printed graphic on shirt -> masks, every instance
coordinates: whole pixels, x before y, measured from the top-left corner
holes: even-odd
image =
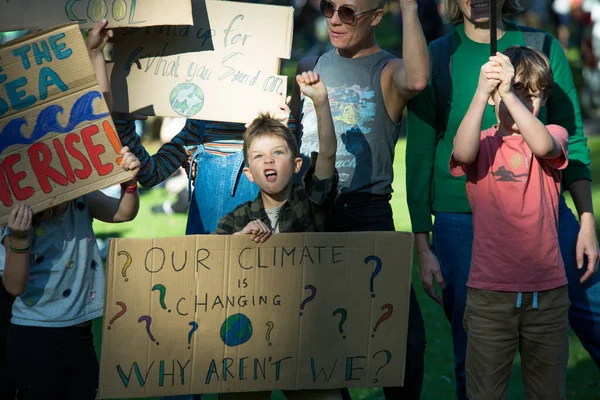
[[[527,178],[529,175],[529,162],[526,156],[519,152],[515,152],[509,157],[507,166],[502,165],[497,168],[492,174],[497,182],[505,181],[516,182],[527,182]]]
[[[357,85],[328,88],[329,99],[337,140],[336,166],[339,176],[340,184],[351,181],[357,164],[357,157],[364,156],[372,152],[365,136],[371,133],[371,126],[374,120],[376,108],[375,97],[375,91],[370,88],[363,88]],[[301,147],[301,153],[308,156],[313,152],[318,152],[319,146],[316,114],[312,100],[304,97],[303,110],[303,133]]]

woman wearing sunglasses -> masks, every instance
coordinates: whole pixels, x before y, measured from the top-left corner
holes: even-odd
[[[453,32],[431,44],[432,65],[440,66],[440,74],[433,72],[431,84],[409,104],[407,126],[407,197],[413,232],[415,232],[421,281],[428,295],[443,305],[446,315],[452,326],[454,349],[457,399],[467,399],[465,369],[467,338],[463,325],[467,296],[467,280],[470,273],[473,238],[473,220],[465,189],[465,178],[452,178],[448,165],[456,132],[468,108],[477,85],[480,67],[488,61],[490,53],[490,21],[488,0],[444,0],[446,21],[455,24]],[[556,39],[541,31],[519,26],[501,17],[523,10],[518,0],[497,0],[497,50],[502,51],[512,46],[535,46],[537,37],[550,61],[555,83],[540,117],[545,123],[559,125],[567,129],[570,135],[568,149],[569,165],[563,172],[563,188],[570,191],[580,217],[581,227],[561,196],[559,204],[559,241],[569,285],[568,290],[571,303],[569,322],[598,367],[600,366],[600,275],[592,276],[597,269],[598,249],[591,195],[589,150],[586,145],[578,99],[568,61],[560,44]],[[483,127],[491,126],[497,121],[493,106],[486,109]],[[434,281],[442,288],[443,301],[436,292]],[[429,245],[429,232],[433,230],[433,252]],[[433,226],[431,214],[436,215]],[[445,62],[441,60],[445,51]]]
[[[344,232],[353,231],[395,231],[390,201],[392,190],[394,149],[399,136],[401,115],[407,102],[426,86],[429,75],[429,61],[427,47],[418,16],[416,0],[399,0],[402,12],[404,54],[411,56],[401,60],[378,47],[374,28],[381,22],[385,0],[321,0],[321,10],[327,21],[330,41],[334,49],[320,56],[317,61],[305,59],[300,62],[298,71],[312,69],[320,75],[327,87],[338,143],[336,168],[339,174],[340,193],[333,208],[328,227],[330,231]],[[406,366],[404,387],[385,388],[386,399],[419,399],[422,385],[425,344],[425,328],[417,300],[411,288]],[[299,122],[298,127],[302,157],[309,157],[312,151],[318,150],[317,120],[312,102],[308,99],[301,99],[295,85],[291,105],[292,113]]]

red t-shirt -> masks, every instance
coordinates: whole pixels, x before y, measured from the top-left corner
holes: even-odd
[[[556,159],[542,159],[534,156],[521,135],[503,136],[497,134],[497,126],[484,131],[480,135],[480,149],[474,162],[467,166],[460,166],[452,156],[450,162],[450,171],[454,176],[467,175],[466,191],[473,213],[474,237],[471,268],[467,286],[474,288],[499,291],[530,292],[554,289],[567,283],[558,240],[558,204],[560,193],[561,170],[567,166],[568,132],[558,125],[548,125],[547,129],[562,147],[562,154]]]

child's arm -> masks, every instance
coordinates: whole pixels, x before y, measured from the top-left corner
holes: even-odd
[[[90,196],[89,210],[92,217],[101,221],[111,223],[127,222],[134,219],[139,209],[139,196],[135,179],[132,180],[122,184],[121,183],[122,191],[120,199],[116,199],[108,196],[99,191],[92,193]],[[120,165],[127,171],[132,171],[133,178],[138,174],[140,164],[139,160],[131,153],[127,147],[123,147],[121,151],[122,160]]]
[[[489,79],[487,75],[493,63],[489,62],[482,66],[480,74],[478,86],[475,94],[467,112],[460,125],[454,140],[453,151],[453,159],[460,164],[465,165],[472,163],[475,159],[479,150],[481,131],[481,127],[485,110],[490,96],[496,88],[500,81],[496,79]]]
[[[106,19],[97,24],[94,28],[89,30],[86,45],[99,86],[107,104],[109,111],[112,111],[112,97],[103,51],[106,44],[114,35],[113,31],[105,29],[108,23]]]
[[[497,56],[489,58],[499,64],[494,69],[494,73],[501,82],[498,91],[503,101],[519,129],[519,131],[534,155],[541,158],[551,159],[559,157],[563,154],[562,148],[538,118],[532,114],[516,95],[512,92],[512,81],[514,77],[514,69],[509,58],[505,55],[497,52]]]
[[[296,76],[296,80],[302,93],[313,100],[317,117],[319,141],[319,155],[316,162],[315,169],[315,176],[321,180],[327,179],[334,176],[337,145],[337,139],[335,133],[330,107],[327,90],[319,76],[316,72],[308,71]]]
[[[29,258],[31,249],[30,234],[32,223],[33,213],[29,206],[22,204],[18,204],[12,211],[9,217],[8,224],[8,230],[9,234],[3,240],[6,251],[6,255],[4,273],[2,280],[4,286],[11,295],[16,297],[19,296],[26,290],[29,277]]]

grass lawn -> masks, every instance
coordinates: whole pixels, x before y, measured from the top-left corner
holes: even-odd
[[[425,321],[427,332],[427,349],[422,399],[454,399],[454,368],[450,325],[445,319],[442,308],[425,295],[419,282],[415,265],[413,279]],[[96,222],[94,227],[98,238],[113,237],[148,238],[184,235],[186,216],[182,215],[169,216],[151,214],[150,207],[163,202],[166,195],[163,189],[143,190],[140,213],[135,221],[119,225]],[[588,400],[600,399],[600,373],[573,333],[570,338],[570,354],[567,381],[567,399]],[[392,200],[397,231],[410,231],[410,225],[406,199],[404,158],[405,140],[400,140],[396,152],[395,169],[394,196]],[[525,399],[521,376],[520,362],[518,356],[514,364],[508,398],[512,400]],[[596,182],[600,182],[600,137],[593,137],[589,142],[594,161],[593,175]],[[380,389],[352,389],[353,399],[384,399]],[[596,183],[593,194],[595,201],[596,215],[600,215],[600,183]],[[100,328],[100,321],[95,321],[95,331],[99,344]],[[272,398],[283,399],[283,395],[276,393]],[[217,396],[206,396],[215,400]]]

